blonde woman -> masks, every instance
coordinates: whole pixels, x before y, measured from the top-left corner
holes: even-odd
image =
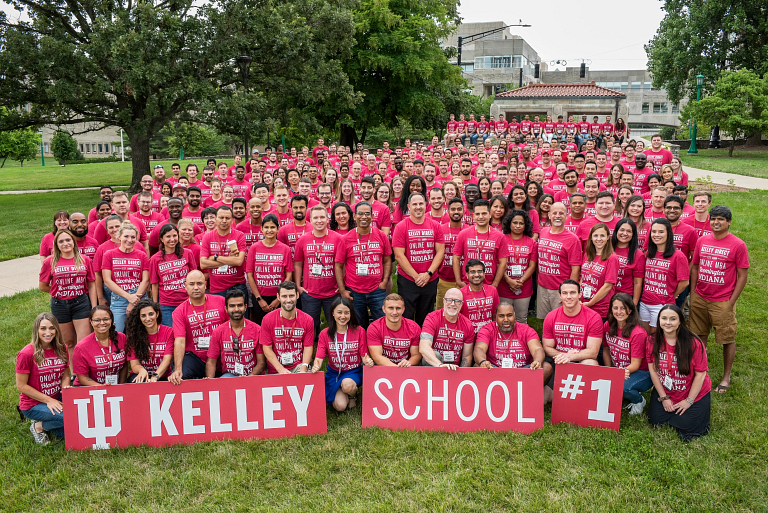
[[[102,275],[104,283],[111,292],[111,300],[110,307],[114,315],[115,328],[120,332],[124,332],[125,320],[132,309],[147,291],[150,285],[149,274],[149,260],[145,252],[136,249],[136,244],[138,240],[138,229],[130,222],[124,222],[118,233],[119,247],[104,254],[102,262]]]

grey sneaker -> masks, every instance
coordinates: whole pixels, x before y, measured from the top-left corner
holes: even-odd
[[[629,414],[632,415],[639,415],[643,413],[644,409],[644,408],[647,403],[646,399],[643,397],[640,403],[633,404],[632,403],[630,408],[629,409]]]
[[[30,430],[36,443],[40,445],[47,445],[49,442],[48,435],[44,432],[37,432],[35,426],[36,422],[32,421],[30,425]]]

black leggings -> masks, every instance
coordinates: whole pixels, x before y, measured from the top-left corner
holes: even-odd
[[[676,429],[679,436],[684,442],[688,442],[697,437],[702,436],[707,434],[710,428],[711,393],[707,393],[705,396],[698,400],[687,410],[681,416],[675,412],[667,412],[664,408],[663,404],[658,401],[659,396],[654,387],[651,395],[648,412],[650,423],[655,426],[660,426],[668,424]]]

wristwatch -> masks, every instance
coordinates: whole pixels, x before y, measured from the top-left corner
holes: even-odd
[[[218,254],[214,254],[214,261],[217,261],[219,256]]]
[[[263,299],[261,296],[255,296],[255,299],[257,302]]]
[[[430,277],[432,277],[434,273],[433,272],[428,270],[427,273],[428,273]]]

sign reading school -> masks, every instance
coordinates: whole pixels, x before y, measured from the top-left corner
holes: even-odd
[[[398,430],[428,430],[452,432],[466,432],[482,430],[530,433],[542,427],[544,420],[542,371],[526,369],[497,369],[463,368],[453,371],[443,368],[422,367],[410,368],[378,367],[365,367],[363,377],[363,387],[364,393],[362,427],[367,428],[373,426]]]
[[[65,416],[66,448],[78,450],[91,449],[107,449],[114,446],[147,445],[155,447],[181,443],[228,439],[273,438],[327,433],[323,374],[306,373],[274,376],[261,376],[185,381],[178,387],[166,382],[141,384],[68,388],[63,391],[63,407],[69,414]]]

